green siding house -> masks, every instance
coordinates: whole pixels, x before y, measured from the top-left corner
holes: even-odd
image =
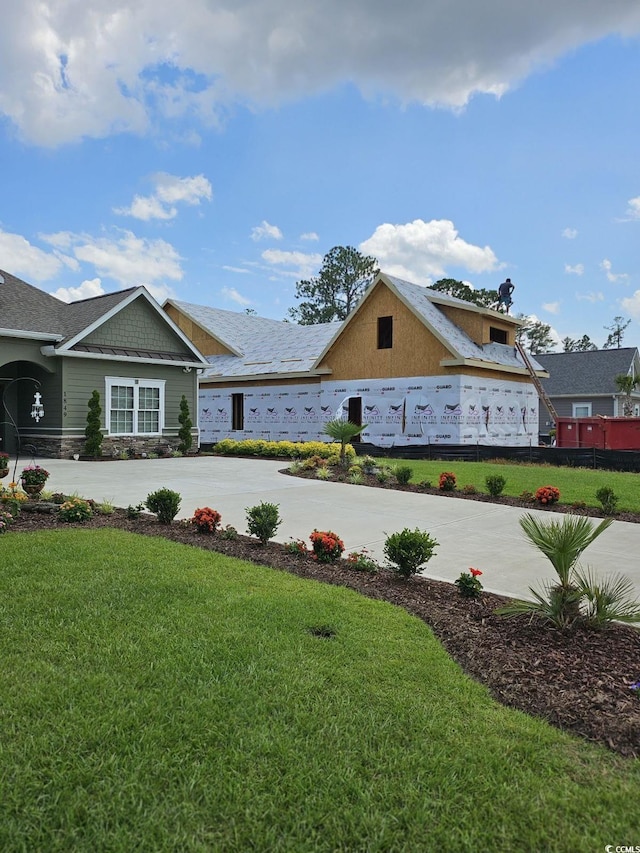
[[[67,304],[0,269],[0,449],[10,453],[29,444],[34,455],[68,458],[83,453],[88,405],[93,390],[99,391],[102,410],[103,455],[116,455],[126,450],[139,454],[178,446],[180,399],[185,395],[195,424],[198,410],[198,370],[209,363],[142,286]],[[192,432],[197,447],[197,423]]]

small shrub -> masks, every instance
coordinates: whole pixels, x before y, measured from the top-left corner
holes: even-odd
[[[458,579],[454,582],[458,589],[459,594],[464,597],[473,598],[479,598],[484,588],[478,578],[483,574],[479,569],[470,568],[468,572],[462,572]]]
[[[534,503],[536,499],[535,495],[531,491],[525,490],[519,495],[519,499],[527,503]]]
[[[326,459],[318,455],[314,455],[305,459],[302,464],[303,469],[313,471],[320,467],[324,467],[326,464]]]
[[[83,522],[89,520],[93,515],[92,509],[89,502],[80,498],[74,497],[68,499],[61,505],[58,512],[59,519],[66,523],[79,522]]]
[[[439,477],[439,483],[438,488],[442,491],[448,491],[446,492],[454,491],[456,487],[456,475],[452,472],[442,472]]]
[[[413,469],[409,466],[397,466],[395,470],[395,474],[397,482],[401,485],[407,485],[410,481],[413,475]]]
[[[362,472],[357,470],[354,470],[349,473],[347,477],[347,481],[352,484],[356,485],[360,485],[364,483],[364,476]]]
[[[110,515],[114,513],[115,509],[113,502],[104,498],[103,501],[96,505],[97,511],[102,515]]]
[[[146,507],[142,502],[134,506],[135,505],[127,505],[126,512],[127,518],[132,519],[138,519]]]
[[[229,524],[220,530],[219,537],[225,540],[236,540],[238,537],[238,533],[235,527]]]
[[[263,502],[253,507],[245,508],[247,521],[247,529],[249,534],[257,537],[262,545],[265,545],[275,534],[282,521],[279,515],[279,506],[275,504],[267,502]]]
[[[167,488],[162,488],[153,493],[149,494],[146,500],[146,507],[152,512],[156,514],[159,523],[164,524],[171,524],[179,509],[181,502],[181,498],[178,492],[172,490]]]
[[[332,479],[332,472],[329,467],[322,466],[324,467],[318,467],[315,471],[315,477],[320,480],[325,481]]]
[[[296,556],[301,556],[299,557],[307,556],[308,552],[306,544],[303,540],[297,539],[293,539],[285,544],[284,547],[287,552]]]
[[[609,487],[602,487],[596,491],[596,498],[601,504],[603,513],[607,516],[614,515],[616,514],[617,508],[618,498],[613,490]]]
[[[296,459],[292,461],[287,470],[292,474],[299,474],[304,468],[304,464],[301,459]]]
[[[490,475],[485,478],[485,483],[488,493],[493,497],[497,497],[501,495],[506,485],[506,479],[500,475]]]
[[[558,488],[551,486],[545,486],[537,489],[535,496],[535,500],[542,505],[550,505],[556,503],[559,499],[560,493]]]
[[[417,484],[420,489],[425,489],[423,490],[431,489],[432,485],[431,481],[427,480],[422,480]]]
[[[390,479],[393,473],[386,467],[380,467],[375,476],[377,480],[380,484],[386,484]]]
[[[199,533],[208,534],[212,534],[216,532],[221,520],[221,514],[217,511],[208,507],[196,509],[190,522],[195,526]]]
[[[322,531],[314,530],[310,536],[313,551],[312,558],[322,563],[331,563],[337,561],[341,556],[344,550],[344,544],[337,534],[330,531]]]
[[[376,467],[376,462],[375,458],[369,455],[367,455],[360,458],[360,464],[365,473],[369,474],[374,473]]]
[[[394,566],[393,570],[402,576],[407,578],[416,573],[433,555],[435,547],[440,544],[427,533],[418,529],[412,530],[406,528],[401,531],[388,536],[385,542],[384,549],[385,556]]]
[[[188,402],[184,393],[181,398],[179,406],[180,412],[178,418],[180,426],[177,434],[181,441],[177,448],[184,454],[188,453],[191,448],[193,440],[191,431],[193,424],[190,416],[190,412]]]
[[[88,402],[88,412],[86,420],[85,435],[85,453],[90,456],[99,457],[102,452],[101,448],[103,437],[101,426],[101,419],[102,409],[100,405],[100,395],[98,391],[94,389]]]
[[[476,486],[472,484],[468,484],[463,486],[461,490],[463,494],[468,495],[477,495],[479,492]]]
[[[360,551],[355,551],[350,553],[347,559],[348,567],[357,571],[361,571],[371,573],[378,573],[379,567],[375,560],[372,559],[367,549],[363,549]]]

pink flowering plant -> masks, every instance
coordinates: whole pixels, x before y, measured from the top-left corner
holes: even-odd
[[[337,535],[331,531],[322,531],[314,530],[310,536],[310,540],[312,544],[312,559],[322,563],[331,563],[337,561],[341,556],[344,550],[344,543]]]
[[[23,484],[24,485],[44,487],[45,484],[50,475],[46,469],[38,465],[31,465],[24,468],[21,473],[20,478]]]
[[[0,509],[0,534],[6,533],[10,525],[14,521],[12,514],[6,510]]]
[[[482,595],[483,587],[479,579],[482,574],[481,570],[474,568],[469,568],[468,572],[462,572],[458,579],[454,582],[458,589],[459,594],[464,597],[473,598],[478,598]]]

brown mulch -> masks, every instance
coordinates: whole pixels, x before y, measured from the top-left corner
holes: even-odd
[[[485,592],[478,601],[462,598],[454,585],[417,576],[405,582],[386,569],[374,574],[353,571],[343,560],[338,566],[319,565],[309,558],[291,555],[284,546],[273,542],[262,548],[254,539],[240,535],[234,540],[198,533],[193,526],[181,521],[165,527],[148,514],[131,520],[122,509],[110,515],[97,514],[82,527],[114,527],[145,535],[152,535],[229,555],[312,579],[349,588],[374,599],[383,600],[399,606],[425,621],[466,673],[488,687],[493,697],[503,704],[544,719],[551,724],[629,757],[640,757],[640,698],[629,686],[640,679],[640,630],[617,624],[597,632],[578,625],[562,632],[525,615],[509,619],[495,615],[494,610],[509,599]],[[65,527],[51,512],[23,511],[10,530],[20,531]],[[36,503],[24,507],[36,511]]]

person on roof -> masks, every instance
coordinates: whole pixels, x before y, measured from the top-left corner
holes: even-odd
[[[499,285],[498,292],[498,299],[497,310],[500,310],[504,306],[505,313],[509,314],[509,310],[513,302],[511,295],[515,289],[515,285],[513,285],[510,278],[506,278],[504,282]]]

